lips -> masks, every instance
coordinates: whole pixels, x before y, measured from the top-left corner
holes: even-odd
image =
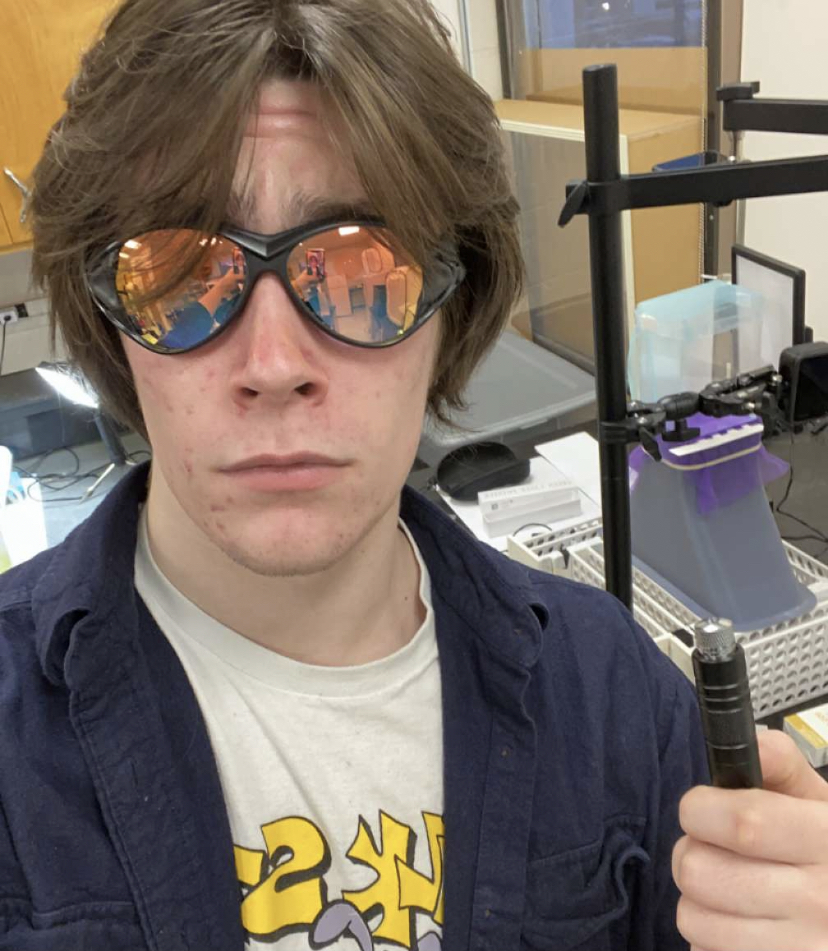
[[[347,463],[316,453],[300,452],[287,455],[279,455],[265,454],[256,456],[222,469],[226,472],[239,472],[260,469],[288,469],[296,467],[330,466],[335,467],[342,466]]]
[[[340,481],[350,463],[316,453],[300,452],[287,455],[261,455],[248,458],[223,470],[224,475],[236,486],[258,495],[278,495],[311,492],[333,486]]]

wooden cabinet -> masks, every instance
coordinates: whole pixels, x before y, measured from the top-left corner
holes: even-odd
[[[11,243],[11,235],[5,221],[5,218],[2,207],[0,207],[0,248]]]
[[[26,185],[42,150],[49,129],[64,111],[63,94],[76,71],[82,50],[92,42],[105,16],[114,6],[113,0],[25,0],[25,2],[3,3],[0,37],[0,60],[4,64],[0,86],[0,246],[28,244],[31,239],[28,227],[20,222],[22,195],[19,189],[2,171],[7,166]]]

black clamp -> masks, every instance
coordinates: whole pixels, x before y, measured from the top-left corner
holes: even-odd
[[[617,422],[599,421],[598,426],[602,441],[607,444],[616,445],[627,445],[638,441],[638,431],[641,424],[639,418],[633,416],[629,416],[623,420]]]
[[[573,180],[566,185],[567,198],[558,220],[558,227],[565,227],[576,214],[603,215],[615,214],[632,208],[627,177],[622,175],[619,179],[607,182],[591,182],[584,180]]]
[[[656,405],[634,402],[628,405],[628,415],[623,421],[615,422],[599,421],[598,426],[600,439],[606,444],[617,445],[626,445],[640,443],[647,453],[658,461],[662,458],[656,435],[662,431],[666,416]]]
[[[752,99],[760,90],[760,83],[757,81],[742,82],[723,85],[717,88],[716,92],[718,101],[723,102],[738,100]]]
[[[773,366],[769,365],[758,370],[745,373],[733,378],[709,384],[699,395],[699,410],[707,415],[719,418],[729,415],[746,415],[751,414],[772,415],[777,408],[781,391],[782,379]]]
[[[618,422],[599,422],[599,434],[604,443],[619,445],[640,442],[645,451],[657,462],[662,458],[658,435],[666,442],[684,443],[699,436],[700,428],[688,426],[687,419],[697,413],[716,418],[732,415],[745,415],[752,414],[773,415],[777,407],[783,378],[770,365],[761,369],[708,385],[701,393],[685,392],[663,397],[655,403],[636,401],[628,403],[626,420]]]
[[[567,197],[565,203],[558,220],[558,226],[562,228],[566,226],[576,214],[584,213],[589,197],[589,185],[587,181],[582,180],[567,183],[566,192]]]

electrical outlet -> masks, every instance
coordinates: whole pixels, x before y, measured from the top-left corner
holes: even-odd
[[[0,326],[16,322],[20,319],[29,317],[26,304],[19,304],[10,307],[0,308]]]

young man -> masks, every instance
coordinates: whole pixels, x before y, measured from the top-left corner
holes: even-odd
[[[426,0],[128,0],[88,54],[34,177],[35,260],[69,349],[114,413],[148,437],[153,463],[131,473],[65,543],[4,576],[0,588],[0,948],[53,951],[382,949],[528,951],[665,951],[686,947],[676,922],[679,895],[671,867],[682,794],[707,777],[693,689],[614,600],[599,592],[528,571],[481,546],[404,487],[427,406],[437,416],[458,403],[469,374],[501,330],[521,284],[515,220],[491,105],[456,63]],[[696,831],[675,849],[690,883],[682,931],[712,948],[803,948],[760,916],[782,919],[778,904],[755,905],[793,864],[758,868],[761,822],[738,857],[730,802],[707,799],[682,815]],[[200,274],[226,274],[241,272],[221,321],[206,322],[198,340],[174,334],[183,301],[206,298]],[[310,305],[299,274],[324,258],[325,281],[341,303],[327,320]],[[799,922],[813,928],[824,908],[815,887],[796,906]],[[725,871],[739,908],[710,893],[709,870]],[[392,300],[414,316],[411,324],[375,319]],[[364,292],[381,274],[387,295]],[[779,827],[799,831],[803,813]]]

